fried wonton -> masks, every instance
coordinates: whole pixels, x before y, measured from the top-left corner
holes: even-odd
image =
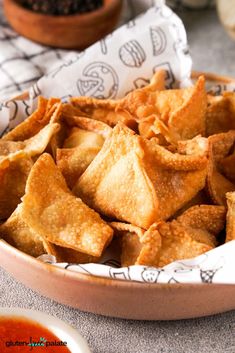
[[[137,234],[140,239],[144,234],[145,232],[146,231],[141,228],[137,226],[135,226],[131,224],[119,222],[109,222],[110,226],[114,229],[116,235],[123,232],[133,233]]]
[[[182,215],[177,218],[177,220],[184,225],[187,226],[198,229],[204,229],[213,234],[218,235],[223,229],[225,224],[226,216],[226,211],[225,207],[221,206],[209,205],[199,205],[191,207],[182,214]]]
[[[46,114],[46,120],[47,120],[51,123],[56,123],[60,122],[61,115],[62,113],[62,104],[60,99],[58,98],[50,98],[48,102]]]
[[[211,205],[212,203],[212,202],[205,189],[204,189],[202,190],[201,190],[187,203],[179,210],[174,214],[174,218],[176,218],[183,214],[185,211],[194,206],[207,205]]]
[[[139,143],[138,137],[133,135],[134,133],[127,128],[122,127],[118,125],[114,129],[111,136],[106,139],[102,149],[79,180],[74,189],[75,193],[80,194],[86,203],[95,209],[100,211],[104,214],[111,217],[128,221],[138,225],[138,219],[140,215],[141,223],[149,222],[149,218],[152,218],[156,207],[154,191],[153,187],[141,164],[141,158],[143,151]],[[89,191],[88,190],[88,184],[90,184]],[[133,217],[136,222],[132,222]]]
[[[160,69],[155,72],[150,81],[150,84],[142,88],[142,90],[147,91],[155,91],[164,90],[165,88],[165,81],[167,74],[166,70]]]
[[[74,111],[70,108],[66,108],[69,110],[70,114],[76,112],[76,113],[80,112],[97,120],[100,120],[105,122],[112,126],[117,124],[119,122],[125,123],[129,118],[128,113],[120,109],[121,116],[115,115],[116,112],[118,114],[119,109],[115,109],[121,100],[106,100],[96,99],[88,97],[75,97],[71,98],[71,102],[74,108],[79,110]],[[158,70],[151,79],[149,84],[141,88],[135,90],[132,92],[155,92],[158,90],[162,90],[165,88],[165,84],[166,70]]]
[[[232,240],[235,240],[235,192],[228,192],[226,195],[227,201],[227,205],[228,209],[226,219],[226,237],[225,241],[228,242]]]
[[[100,136],[104,139],[109,135],[112,130],[109,125],[101,121],[96,120],[84,117],[74,116],[69,116],[71,117],[63,118],[64,123],[65,121],[68,126],[75,128],[78,128],[79,130],[83,130],[87,132],[91,132],[96,134]]]
[[[38,108],[30,116],[8,133],[2,137],[2,140],[13,141],[23,141],[29,139],[35,135],[43,128],[49,123],[54,114],[57,110],[59,100],[54,98],[48,99],[41,97],[39,97],[38,102]]]
[[[162,241],[162,245],[154,264],[156,266],[162,267],[174,261],[179,260],[196,257],[203,253],[213,249],[214,245],[210,245],[201,241],[204,239],[197,240],[196,238],[195,232],[192,232],[191,228],[183,226],[182,224],[176,221],[171,221],[173,222],[167,223],[163,222],[159,224],[157,228],[161,237]]]
[[[26,140],[22,141],[10,141],[0,140],[0,156],[9,156],[9,158],[12,158],[14,153],[18,154],[20,151],[26,155],[30,156],[31,157],[35,156],[35,155],[43,153],[52,137],[59,129],[59,125],[57,124],[50,124],[48,125],[47,125],[35,135],[32,137]]]
[[[113,127],[118,123],[121,122],[132,129],[136,130],[136,122],[129,109],[127,104],[123,104],[123,100],[104,100],[87,97],[75,97],[70,100],[73,108],[65,108],[68,111],[67,115],[79,115],[89,117],[93,119],[102,121],[109,125]],[[137,89],[127,95],[133,97],[139,94],[146,94],[144,95],[152,94],[158,90],[163,90],[165,87],[165,78],[166,74],[165,70],[158,70],[154,75],[147,86]]]
[[[104,138],[100,135],[94,132],[88,131],[75,127],[73,128],[72,128],[69,135],[65,141],[64,140],[63,148],[67,149],[76,147],[80,146],[85,147],[92,147],[101,148],[104,142]]]
[[[56,156],[56,161],[57,165],[65,178],[67,183],[70,188],[73,188],[74,184],[87,168],[92,161],[99,152],[104,142],[104,138],[110,133],[112,129],[107,125],[101,122],[90,119],[75,117],[73,117],[73,123],[81,127],[73,127],[70,131],[68,136],[64,142],[62,149],[57,149]],[[69,123],[72,123],[71,119]]]
[[[155,115],[151,115],[147,117],[142,119],[141,120],[138,125],[138,130],[139,134],[145,138],[147,138],[149,139],[153,137],[156,137],[156,134],[153,129],[156,118],[156,116]]]
[[[11,245],[24,252],[32,256],[37,257],[45,253],[45,251],[42,239],[37,233],[33,232],[23,220],[21,214],[22,204],[19,204],[16,209],[7,221],[0,226],[0,237],[7,241]]]
[[[202,75],[198,80],[195,86],[179,90],[178,89],[172,90],[155,91],[155,92],[140,90],[135,90],[122,99],[118,104],[117,109],[122,109],[130,112],[130,114],[137,118],[140,125],[139,130],[141,134],[152,131],[156,135],[161,134],[169,139],[170,136],[174,137],[174,140],[183,140],[192,138],[198,134],[205,135],[205,117],[207,101],[205,87],[205,80]],[[149,120],[145,120],[151,116],[153,121],[151,126]]]
[[[44,240],[43,243],[46,253],[55,256],[57,262],[65,262],[77,264],[93,263],[97,263],[98,262],[100,258],[99,257],[95,257],[84,253],[82,253],[73,249],[68,248],[59,246]]]
[[[80,147],[70,148],[57,149],[56,156],[56,163],[63,175],[69,188],[73,188],[78,179],[84,172],[99,152],[101,148],[97,147],[90,147],[78,146]]]
[[[163,222],[155,223],[145,232],[141,229],[135,229],[138,227],[131,227],[129,230],[127,225],[118,230],[122,233],[122,247],[121,262],[122,266],[140,265],[162,267],[174,261],[195,257],[211,249],[216,245],[213,243],[207,245],[208,240],[205,235],[202,241],[195,239],[195,234],[201,232],[198,230],[183,226],[180,222],[174,221],[168,223]],[[117,225],[113,225],[114,229]]]
[[[25,192],[25,187],[28,176],[31,169],[33,165],[31,158],[25,155],[15,153],[13,160],[8,160],[7,156],[3,162],[0,161],[0,216],[0,220],[4,220],[8,218],[16,208]]]
[[[209,145],[209,159],[207,181],[207,188],[210,196],[214,203],[220,205],[226,205],[226,193],[230,191],[235,191],[235,184],[223,175],[223,163],[224,159],[228,157],[231,150],[233,150],[235,142],[235,131],[232,130],[228,132],[210,136],[208,139]]]
[[[220,161],[220,169],[223,175],[234,184],[235,184],[235,150],[233,147],[232,153]]]
[[[74,193],[80,197],[91,207],[109,217],[129,222],[142,228],[148,229],[150,225],[156,221],[163,219],[167,219],[198,193],[204,187],[207,167],[207,147],[203,145],[198,147],[198,152],[190,155],[183,155],[176,153],[172,153],[163,147],[158,145],[154,140],[145,140],[123,125],[119,124],[113,130],[112,134],[107,138],[101,150],[80,178],[73,189]]]
[[[232,92],[224,92],[222,96],[217,96],[209,95],[207,96],[208,104],[206,114],[206,136],[211,136],[209,135],[217,134],[231,130],[235,129],[235,94]]]
[[[1,199],[0,203],[4,203],[9,191],[8,188],[12,189],[11,190],[10,194],[13,199],[9,199],[6,203],[6,205],[12,204],[8,211],[6,211],[8,215],[10,209],[14,210],[18,203],[19,197],[23,196],[23,192],[27,176],[29,171],[29,166],[33,165],[31,158],[43,153],[52,137],[59,128],[59,124],[50,124],[46,126],[34,136],[24,141],[10,141],[0,140],[0,178],[2,178],[2,187],[0,199]],[[15,174],[19,179],[15,180]],[[13,195],[18,195],[15,199]],[[4,191],[4,185],[6,189]]]
[[[24,152],[32,156],[40,154],[42,154],[48,145],[54,135],[59,131],[60,127],[61,126],[57,123],[52,123],[54,124],[49,124],[47,125],[35,135],[31,138],[25,141],[24,140],[25,144]]]
[[[18,150],[22,150],[26,147],[25,146],[24,142],[6,141],[5,141],[1,139],[0,142],[0,156],[7,156],[14,153],[20,151]]]
[[[211,246],[218,246],[216,238],[223,229],[224,229],[226,217],[226,211],[225,207],[221,206],[207,205],[201,205],[199,206],[194,206],[185,211],[182,215],[177,218],[177,221],[185,227],[189,227],[191,228],[190,232],[193,239]]]
[[[119,121],[130,127],[133,128],[136,126],[136,121],[129,112],[123,109],[117,109],[118,101],[112,100],[103,100],[89,97],[85,97],[77,97],[71,98],[71,104],[76,108],[78,116],[81,116],[104,122],[105,123],[112,127],[116,125]]]
[[[62,146],[62,144],[65,138],[67,133],[66,126],[62,121],[61,116],[62,118],[62,104],[60,100],[61,99],[53,98],[49,100],[49,104],[51,101],[51,107],[48,112],[47,115],[49,115],[50,119],[49,120],[50,124],[54,124],[55,123],[59,125],[59,129],[58,130],[52,137],[49,145],[47,150],[51,153],[54,158],[55,158],[57,148]]]
[[[68,128],[65,123],[64,123],[61,121],[59,122],[60,128],[53,136],[48,147],[47,152],[48,152],[52,155],[54,159],[56,159],[57,149],[62,148],[63,146],[64,141],[66,138],[68,134]]]
[[[115,232],[121,236],[121,263],[122,267],[130,266],[136,264],[143,264],[151,266],[155,259],[160,248],[161,244],[161,239],[158,232],[155,232],[155,225],[152,226],[146,231],[138,227],[128,224],[116,222],[109,223],[113,228]]]
[[[26,186],[26,193],[23,198],[22,213],[23,220],[38,234],[47,241],[60,246],[70,248],[83,253],[97,257],[100,257],[105,247],[108,245],[112,238],[113,231],[100,217],[96,212],[92,210],[70,192],[62,175],[49,154],[42,154],[34,165],[28,178]]]

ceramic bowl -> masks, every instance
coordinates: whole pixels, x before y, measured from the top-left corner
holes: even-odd
[[[61,48],[72,49],[83,49],[87,47],[103,37],[112,31],[117,23],[119,18],[122,6],[122,0],[104,0],[104,5],[100,8],[94,11],[88,13],[63,16],[56,16],[43,14],[34,12],[25,8],[20,4],[20,0],[4,0],[4,11],[7,18],[12,27],[19,33],[27,38],[45,45]]]
[[[16,279],[45,296],[72,307],[85,311],[108,316],[130,319],[145,320],[173,320],[200,317],[224,312],[230,310],[235,309],[235,285],[209,284],[187,284],[171,283],[167,284],[149,283],[141,283],[96,277],[66,270],[42,262],[30,256],[25,254],[11,246],[4,241],[0,239],[0,266],[13,275]],[[207,77],[207,82],[218,83],[227,83],[234,82],[233,78],[198,72],[194,72],[191,78],[196,79],[199,75],[203,74]]]
[[[18,308],[0,308],[0,318],[10,318],[14,317],[17,318],[21,318],[29,320],[41,325],[46,328],[56,336],[59,340],[67,342],[67,346],[71,353],[91,353],[86,341],[75,329],[61,320],[57,318],[44,313],[38,311]]]
[[[34,258],[23,253],[1,240],[0,243],[0,252],[1,266],[10,273],[17,279],[29,287],[45,296],[55,300],[61,303],[84,311],[114,317],[142,320],[172,320],[199,317],[224,312],[230,310],[235,309],[235,285],[197,284],[173,284],[141,283],[96,277],[66,270],[41,262]]]

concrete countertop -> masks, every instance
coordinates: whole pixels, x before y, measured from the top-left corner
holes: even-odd
[[[190,52],[193,59],[193,69],[199,71],[212,72],[223,75],[230,75],[235,77],[235,41],[230,38],[220,23],[217,14],[215,10],[204,10],[200,11],[181,11],[177,13],[183,21],[187,32],[188,40],[190,47]]]
[[[2,270],[0,270],[0,306],[13,306],[29,308],[40,310],[58,317],[76,327],[88,341],[91,348],[94,353],[176,353],[193,353],[197,352],[204,353],[230,353],[235,352],[235,312],[232,312],[205,318],[172,322],[143,322],[114,319],[81,312],[54,302],[41,296],[17,282]],[[215,10],[197,11],[178,12],[186,26],[192,56],[194,60],[194,69],[213,72],[235,76],[235,42],[229,38],[219,23]]]

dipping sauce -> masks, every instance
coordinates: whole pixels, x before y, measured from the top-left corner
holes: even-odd
[[[50,331],[46,328],[35,322],[24,318],[16,317],[12,317],[8,318],[0,318],[0,353],[13,353],[17,352],[24,353],[32,352],[37,353],[72,353],[67,347],[67,342],[62,341]]]

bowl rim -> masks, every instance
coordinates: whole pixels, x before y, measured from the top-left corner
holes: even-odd
[[[220,75],[210,72],[206,72],[193,70],[191,74],[191,78],[193,79],[197,79],[202,75],[205,77],[206,81],[213,82],[221,83],[222,84],[231,83],[235,83],[235,77],[233,77],[225,75]]]
[[[70,347],[66,346],[70,349],[71,353],[75,352],[86,353],[91,353],[91,352],[86,341],[77,329],[76,329],[68,323],[55,316],[46,313],[38,310],[24,308],[14,307],[0,307],[0,320],[6,318],[12,318],[10,319],[18,318],[32,322],[38,324],[48,330],[56,336],[59,340],[64,341],[65,336],[71,340]]]
[[[26,261],[30,265],[45,272],[53,273],[58,276],[61,276],[88,284],[94,286],[100,285],[101,286],[110,286],[119,288],[134,287],[145,291],[147,286],[149,290],[172,288],[174,289],[178,288],[195,287],[195,288],[213,286],[219,287],[222,286],[233,286],[233,284],[221,283],[159,283],[141,282],[130,280],[126,280],[110,278],[102,276],[98,276],[87,274],[65,269],[54,265],[53,264],[45,263],[17,249],[2,239],[0,239],[0,254],[2,249],[10,253],[15,257],[19,258],[26,263]]]
[[[79,19],[80,24],[84,24],[88,22],[96,22],[100,18],[116,10],[116,7],[121,6],[124,0],[104,0],[104,4],[99,8],[95,10],[81,14],[77,13],[68,15],[56,15],[46,14],[38,12],[28,9],[20,4],[18,0],[6,0],[3,2],[5,10],[9,6],[13,7],[17,11],[22,14],[28,15],[31,19],[35,20],[43,17],[47,19],[51,22],[56,22],[54,23],[62,22],[66,22],[69,26],[69,22],[73,22]]]

